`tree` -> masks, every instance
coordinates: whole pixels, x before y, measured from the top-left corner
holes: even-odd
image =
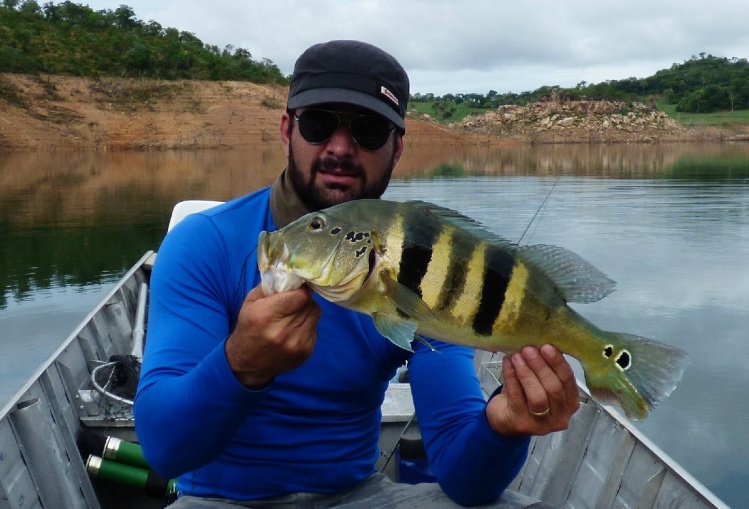
[[[115,10],[95,11],[86,6],[67,1],[57,4],[48,1],[42,8],[36,0],[0,0],[0,72],[40,72],[95,76],[107,75],[170,78],[233,79],[261,82],[288,83],[287,79],[273,63],[266,59],[260,62],[254,61],[249,50],[240,49],[223,56],[216,46],[205,45],[194,34],[171,28],[163,28],[156,20],[145,24],[138,19],[131,7],[122,4]]]
[[[39,4],[34,0],[26,0],[20,7],[19,11],[25,14],[30,15],[42,15],[42,10]]]
[[[134,10],[130,7],[126,5],[120,5],[114,12],[115,23],[118,28],[125,30],[131,30],[142,25],[141,23],[135,16]]]

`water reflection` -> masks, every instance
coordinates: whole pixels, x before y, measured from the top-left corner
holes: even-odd
[[[240,150],[210,151],[26,153],[0,154],[0,286],[0,309],[6,305],[8,298],[25,299],[37,289],[55,286],[94,284],[114,279],[147,248],[157,248],[173,205],[180,200],[194,198],[226,200],[270,184],[285,164],[280,144],[267,143]],[[493,176],[589,176],[623,179],[657,177],[699,180],[688,203],[656,219],[665,235],[675,235],[671,214],[707,219],[715,229],[705,229],[699,235],[716,235],[732,221],[741,221],[748,212],[744,209],[729,209],[716,216],[705,207],[720,207],[714,196],[723,192],[721,179],[749,173],[749,152],[746,145],[556,145],[499,147],[488,145],[413,144],[406,138],[406,152],[395,173],[397,179]],[[540,201],[527,188],[512,198],[519,210],[529,213]],[[455,202],[455,195],[430,197],[436,202]],[[704,174],[709,175],[716,187],[705,186]],[[477,193],[495,193],[480,186]],[[473,197],[466,197],[461,203],[471,203]]]
[[[280,145],[268,143],[239,150],[137,152],[10,153],[0,154],[0,215],[16,224],[35,224],[71,219],[77,224],[80,218],[107,212],[105,206],[111,198],[122,200],[133,199],[140,208],[155,204],[156,211],[164,208],[141,196],[172,202],[191,197],[224,200],[269,184],[285,164]],[[396,177],[405,178],[440,176],[484,175],[589,176],[616,178],[679,177],[680,170],[687,177],[703,176],[699,168],[711,167],[709,174],[720,178],[746,176],[749,164],[749,145],[683,144],[632,145],[555,145],[498,147],[489,145],[447,145],[411,144],[406,136],[406,150],[396,171]],[[152,206],[143,212],[154,212]],[[124,213],[143,211],[139,208]]]
[[[744,434],[749,417],[749,376],[744,364],[749,355],[749,265],[749,194],[749,145],[583,145],[502,147],[482,145],[414,145],[407,140],[406,151],[386,196],[398,199],[421,198],[463,211],[512,241],[562,245],[580,254],[618,281],[616,292],[600,302],[583,306],[581,312],[601,327],[649,336],[687,349],[694,360],[677,391],[642,425],[648,436],[729,503],[740,505],[743,487],[749,480],[749,441]],[[173,152],[70,153],[0,153],[0,327],[4,355],[0,361],[0,401],[17,387],[87,312],[106,286],[118,278],[145,250],[159,248],[174,203],[192,198],[225,200],[270,184],[284,165],[281,146],[269,143],[244,150]]]
[[[438,162],[424,165],[421,153],[417,153],[416,158],[423,163],[410,166],[403,176],[417,177],[478,175],[551,176],[591,176],[609,178],[687,178],[702,177],[706,173],[721,178],[727,176],[736,177],[749,175],[749,143],[719,144],[593,145],[550,145],[507,147],[481,146],[444,147]]]

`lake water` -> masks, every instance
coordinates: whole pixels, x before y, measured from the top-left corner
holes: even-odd
[[[409,146],[386,196],[392,199],[424,199],[462,211],[512,241],[561,245],[578,253],[618,282],[616,292],[599,302],[574,307],[602,328],[629,332],[679,346],[693,359],[677,389],[639,427],[659,446],[731,506],[742,507],[749,482],[749,290],[749,145],[553,146],[507,148],[446,146]],[[144,251],[158,248],[174,204],[182,199],[199,198],[225,200],[271,183],[283,165],[280,146],[269,144],[248,149],[206,152],[68,153],[0,153],[0,403],[6,401]]]

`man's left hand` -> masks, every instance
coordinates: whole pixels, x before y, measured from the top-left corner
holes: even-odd
[[[545,435],[552,432],[567,429],[571,418],[580,406],[577,383],[572,368],[558,349],[551,345],[545,345],[540,349],[530,346],[524,347],[522,351],[503,357],[503,371],[505,382],[501,393],[491,399],[486,408],[487,417],[492,428],[499,433],[508,436],[531,435]]]

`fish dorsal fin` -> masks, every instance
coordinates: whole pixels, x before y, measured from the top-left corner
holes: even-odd
[[[410,206],[423,210],[454,226],[468,231],[485,241],[509,251],[543,272],[560,291],[561,295],[567,302],[588,303],[600,300],[612,292],[616,283],[589,262],[573,252],[561,247],[549,245],[520,246],[490,231],[479,222],[454,210],[423,201],[407,201]]]
[[[470,232],[485,241],[497,246],[507,249],[512,249],[518,246],[516,244],[492,232],[479,222],[457,211],[427,202],[418,200],[404,202],[415,208],[423,210],[448,223],[456,227]]]
[[[564,248],[551,245],[518,246],[516,253],[522,260],[532,265],[544,273],[555,285],[560,291],[563,298],[568,302],[587,303],[596,302],[613,292],[616,283],[597,268],[577,254]]]

